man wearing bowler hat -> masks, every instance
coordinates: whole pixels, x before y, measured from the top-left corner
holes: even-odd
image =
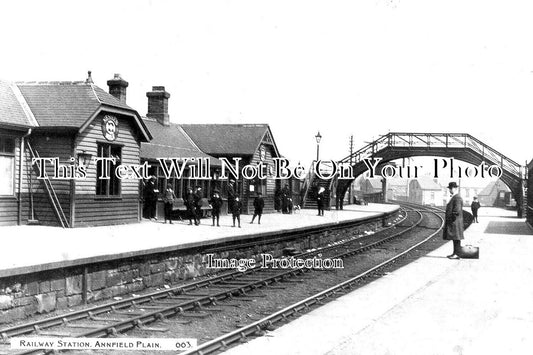
[[[463,205],[463,201],[459,194],[458,195],[459,188],[456,182],[450,182],[448,186],[451,197],[446,207],[445,222],[443,234],[444,240],[453,240],[453,254],[446,256],[451,259],[459,259],[461,250],[461,241],[464,237],[463,214],[462,215]]]

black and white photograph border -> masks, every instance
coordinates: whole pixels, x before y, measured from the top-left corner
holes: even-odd
[[[533,251],[533,149],[529,149],[533,94],[532,5],[525,1],[434,1],[408,0],[334,1],[216,1],[124,0],[110,1],[25,0],[0,2],[2,45],[0,66],[0,354],[106,354],[436,354],[530,354],[533,347],[533,263],[530,256]]]

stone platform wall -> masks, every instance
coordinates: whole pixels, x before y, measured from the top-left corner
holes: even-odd
[[[383,217],[358,223],[344,222],[329,228],[310,228],[296,232],[274,233],[251,237],[248,239],[168,252],[115,260],[110,262],[98,263],[0,278],[0,323],[6,323],[38,314],[50,312],[97,301],[139,292],[147,289],[168,286],[216,272],[218,270],[207,268],[207,254],[214,254],[214,258],[259,258],[261,253],[269,253],[276,257],[281,256],[284,248],[293,248],[299,251],[324,246],[332,242],[369,231],[375,231],[396,218],[399,212],[394,212]]]

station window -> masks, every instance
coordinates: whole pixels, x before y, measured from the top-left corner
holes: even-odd
[[[0,136],[0,196],[14,196],[15,180],[15,141],[13,138],[5,137]]]
[[[121,162],[121,152],[122,148],[120,146],[107,144],[98,144],[97,149],[97,157],[114,157],[116,162],[107,161],[107,168],[109,172],[109,179],[101,179],[103,171],[103,161],[99,161],[97,165],[96,195],[101,196],[120,196],[121,190],[121,180],[115,175],[115,169]]]
[[[257,195],[260,191],[263,196],[267,195],[266,194],[266,179],[263,179],[255,178],[250,185],[250,192],[254,193],[253,194],[253,195]]]
[[[156,177],[157,177],[156,185],[158,190],[162,193],[166,190],[166,179],[163,170],[159,166],[157,170],[156,174],[157,173]]]

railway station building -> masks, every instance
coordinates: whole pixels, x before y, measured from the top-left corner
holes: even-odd
[[[152,175],[157,177],[158,190],[163,191],[169,183],[178,198],[185,198],[185,194],[188,187],[202,187],[203,198],[208,198],[214,189],[218,189],[224,201],[223,211],[227,210],[227,197],[229,180],[235,180],[234,187],[243,204],[243,213],[253,213],[253,199],[261,192],[265,201],[265,213],[274,212],[275,197],[276,191],[282,188],[281,181],[269,176],[265,179],[246,179],[242,173],[242,168],[249,164],[254,165],[261,162],[265,165],[267,170],[273,166],[273,158],[281,157],[268,124],[179,124],[171,123],[169,119],[168,102],[170,95],[163,86],[154,86],[151,91],[146,93],[148,100],[148,112],[144,121],[153,136],[153,141],[141,143],[141,160],[150,162]],[[190,162],[181,178],[175,176],[167,179],[156,159],[173,157],[204,158],[210,161],[210,179],[197,179],[190,176]],[[226,178],[221,178],[222,158],[226,158],[232,167],[236,167],[234,158],[239,158],[239,173],[236,178],[225,168]],[[162,202],[158,206],[158,214],[162,213]]]
[[[97,179],[106,169],[111,172],[117,165],[131,166],[140,164],[140,142],[147,142],[152,138],[139,113],[125,103],[125,95],[116,97],[94,85],[90,73],[87,80],[79,82],[43,82],[13,83],[1,82],[0,125],[0,217],[0,224],[5,225],[33,223],[67,227],[88,226],[138,222],[141,218],[139,208],[139,179],[118,179],[115,174],[109,174],[109,179]],[[96,163],[94,158],[110,158],[115,158],[114,163],[110,161]],[[85,166],[85,176],[78,175],[80,166]],[[32,164],[35,158],[45,158],[42,163]]]
[[[105,179],[97,178],[115,170],[119,165],[142,167],[144,163],[151,165],[146,174],[156,176],[159,190],[163,192],[169,183],[178,198],[183,198],[188,187],[201,187],[206,200],[216,188],[227,199],[229,179],[235,179],[235,188],[243,203],[243,213],[253,213],[253,200],[260,191],[265,199],[265,213],[275,211],[275,194],[283,187],[282,182],[269,175],[267,179],[245,179],[240,171],[237,177],[221,178],[222,158],[226,158],[235,167],[233,158],[240,158],[239,167],[260,162],[267,166],[267,170],[273,166],[273,158],[281,157],[268,124],[170,124],[168,109],[169,93],[161,86],[154,86],[148,94],[148,112],[144,118],[134,109],[126,104],[127,82],[118,75],[108,81],[108,92],[94,84],[89,71],[86,81],[64,82],[28,82],[22,83],[0,82],[0,225],[35,224],[69,227],[107,225],[139,222],[143,216],[142,193],[143,179],[119,179],[113,172]],[[196,178],[190,175],[194,162],[188,161],[183,176],[166,178],[158,158],[184,158],[209,161],[209,178]],[[160,200],[157,212],[162,214],[164,204]],[[114,158],[114,162],[102,162],[102,158]],[[33,164],[34,160],[41,158],[41,163]]]

